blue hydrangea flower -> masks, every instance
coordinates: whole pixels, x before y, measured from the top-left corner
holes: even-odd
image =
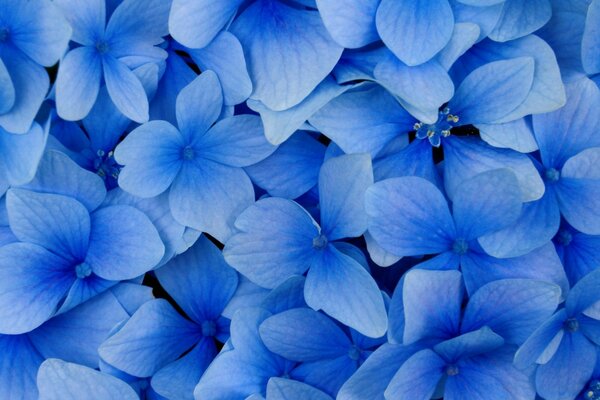
[[[386,332],[387,320],[382,296],[374,280],[363,266],[348,254],[348,245],[335,241],[348,237],[358,237],[365,231],[367,222],[363,202],[365,190],[373,181],[370,157],[365,154],[335,157],[324,163],[320,170],[319,184],[320,225],[296,202],[280,198],[267,198],[260,200],[241,214],[235,222],[236,232],[226,243],[224,253],[227,262],[252,281],[264,287],[273,288],[293,275],[300,275],[308,271],[304,292],[307,304],[315,310],[322,310],[334,318],[369,337],[380,337]]]
[[[154,0],[150,1],[134,0],[125,0],[109,14],[104,0],[94,0],[83,2],[68,0],[54,1],[63,11],[73,30],[72,41],[80,46],[70,50],[61,62],[56,83],[56,106],[59,117],[68,120],[81,120],[87,115],[96,101],[102,82],[105,83],[111,99],[119,110],[127,117],[139,123],[147,121],[149,116],[148,99],[141,81],[131,70],[145,64],[155,64],[166,58],[166,52],[155,45],[160,44],[168,32],[167,23],[170,1]]]
[[[559,230],[553,239],[554,244],[560,257],[569,281],[573,285],[586,275],[596,269],[600,267],[600,235],[588,235],[577,231],[563,221]]]
[[[169,189],[169,202],[172,214],[179,223],[210,234],[223,242],[229,237],[234,218],[254,201],[254,191],[250,180],[242,168],[262,160],[276,149],[265,140],[259,116],[243,115],[226,118],[217,122],[222,109],[223,99],[218,77],[211,71],[206,71],[180,92],[176,102],[178,128],[165,121],[151,121],[135,129],[118,145],[114,155],[117,162],[124,166],[117,181],[122,189],[140,197],[154,197]]]
[[[33,121],[49,89],[50,81],[44,67],[51,67],[59,60],[65,51],[72,31],[63,15],[51,1],[43,0],[28,1],[12,0],[1,0],[0,5],[0,129],[15,133],[25,133],[29,131]]]
[[[537,364],[535,376],[536,391],[543,397],[549,399],[575,398],[580,391],[584,389],[594,371],[597,359],[597,347],[600,343],[600,314],[598,305],[600,300],[600,295],[597,289],[600,284],[600,271],[596,270],[587,275],[574,285],[565,300],[564,307],[559,310],[536,330],[519,349],[515,357],[515,363],[518,367],[523,368]]]

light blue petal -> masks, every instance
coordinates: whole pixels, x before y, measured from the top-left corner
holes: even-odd
[[[493,331],[488,327],[484,327],[475,331],[466,333],[437,344],[433,348],[437,354],[450,363],[454,363],[462,358],[470,357],[491,352],[504,344],[504,339]]]
[[[282,283],[292,275],[301,275],[307,270],[314,253],[313,244],[313,239],[319,236],[320,230],[308,212],[296,203],[292,201],[278,198],[265,198],[257,202],[242,213],[235,222],[236,233],[226,242],[224,253],[225,260],[239,272],[254,282],[264,287],[273,288]]]
[[[307,306],[304,300],[304,290],[305,276],[296,276],[291,277],[269,292],[260,303],[260,307],[265,309],[273,314],[277,314],[295,308],[307,307]]]
[[[456,60],[457,60],[470,48],[475,44],[479,37],[481,30],[477,24],[470,22],[465,22],[463,23],[456,23],[450,40],[437,56],[438,61],[444,69],[449,70]]]
[[[200,327],[181,317],[165,299],[158,299],[145,303],[118,332],[106,340],[99,348],[99,353],[103,360],[115,367],[131,375],[142,377],[151,376],[162,367],[175,360],[183,353],[197,343],[201,337]]]
[[[44,359],[35,348],[26,335],[0,335],[0,350],[4,356],[0,360],[0,389],[5,397],[12,399],[33,400],[38,399],[38,393],[36,383],[36,379],[37,371]]]
[[[81,47],[73,50],[68,53],[61,62],[57,77],[55,89],[56,93],[56,102],[57,112],[60,117],[64,119],[73,121],[82,119],[90,112],[98,96],[102,74],[102,65],[101,60],[94,47]]]
[[[522,37],[535,31],[544,26],[550,20],[552,13],[552,9],[550,1],[546,0],[535,0],[524,2],[517,0],[505,0],[500,18],[495,27],[488,36],[495,41],[504,42]]]
[[[595,270],[581,279],[571,290],[565,304],[566,310],[569,316],[575,316],[592,306],[600,300],[599,294],[595,290],[600,281],[600,271]]]
[[[347,90],[351,89],[354,85],[339,86],[332,77],[327,77],[315,88],[311,94],[298,104],[286,110],[280,111],[275,111],[270,109],[261,102],[256,100],[247,100],[248,107],[260,114],[265,128],[265,135],[270,142],[276,145],[284,143],[295,131],[301,129],[302,125],[331,100]]]
[[[528,122],[524,117],[510,122],[497,124],[478,124],[477,127],[479,130],[480,136],[484,141],[493,146],[499,148],[509,148],[522,153],[529,153],[538,149],[530,122]]]
[[[387,267],[392,265],[399,261],[402,257],[395,256],[381,247],[368,231],[364,232],[364,237],[369,255],[370,259],[379,266],[383,267]]]
[[[500,149],[492,147],[477,138],[451,136],[444,139],[444,181],[446,192],[450,199],[454,199],[461,183],[482,172],[502,168],[510,169],[515,175],[521,189],[523,203],[541,198],[545,190],[544,182],[534,164],[528,156],[508,149]]]
[[[85,302],[101,293],[105,292],[118,283],[113,281],[108,281],[99,277],[92,273],[92,274],[86,277],[76,279],[71,286],[65,298],[57,312],[57,314],[62,314]]]
[[[243,0],[173,0],[169,20],[169,32],[177,41],[192,49],[203,48],[209,44],[232,18]]]
[[[375,66],[374,75],[377,80],[405,103],[405,108],[416,118],[428,123],[435,123],[438,117],[440,107],[451,99],[454,94],[454,85],[446,70],[435,59],[411,68],[390,54]]]
[[[126,117],[116,108],[109,95],[105,87],[102,87],[94,105],[86,118],[82,121],[90,141],[92,151],[102,150],[106,153],[113,150],[131,121]]]
[[[376,183],[367,190],[365,203],[369,221],[369,232],[378,243],[387,251],[398,256],[430,254],[442,252],[450,248],[456,235],[454,224],[445,199],[441,192],[427,180],[416,177],[403,177],[389,179]]]
[[[457,187],[456,194],[453,199],[453,213],[457,228],[457,235],[468,240],[474,239],[489,233],[495,232],[512,224],[520,217],[522,205],[521,200],[521,192],[515,175],[509,169],[497,169],[481,173],[465,181]]]
[[[259,0],[248,7],[234,22],[231,30],[239,39],[244,49],[254,89],[251,98],[260,101],[272,110],[279,111],[287,109],[297,104],[309,95],[314,89],[333,69],[340,57],[343,49],[331,39],[316,11],[300,10],[278,2]]]
[[[223,89],[223,100],[225,105],[235,105],[241,103],[247,99],[252,92],[252,83],[249,77],[244,56],[243,50],[239,41],[235,36],[228,32],[222,32],[207,46],[198,50],[189,49],[188,52],[201,71],[213,70],[219,78]]]
[[[41,365],[38,373],[37,380],[40,395],[39,400],[76,400],[85,397],[89,397],[93,393],[94,400],[111,400],[115,399],[128,400],[137,400],[138,397],[134,390],[126,383],[110,375],[79,365],[65,362],[58,359],[48,359]]]
[[[308,308],[295,308],[275,315],[266,319],[260,326],[260,335],[266,347],[273,352],[287,359],[300,362],[307,362],[333,358],[346,355],[352,346],[352,344],[346,335],[333,321],[323,314],[319,313]]]
[[[124,190],[135,195],[146,198],[153,197],[163,192],[170,186],[181,169],[182,163],[182,152],[185,145],[181,134],[170,124],[164,121],[152,121],[133,130],[117,147],[114,153],[115,161],[124,166],[119,175],[119,186]]]
[[[84,169],[80,167],[66,155],[57,151],[49,150],[43,155],[34,179],[22,188],[38,192],[59,194],[73,198],[82,204],[90,211],[94,210],[103,202],[106,195],[106,189],[102,180],[98,175]]]
[[[560,252],[562,247],[562,258],[565,269],[571,283],[575,283],[588,273],[595,269],[600,261],[598,258],[600,253],[596,250],[600,248],[600,236],[596,235],[587,235],[580,233],[571,232],[571,241],[568,245],[559,243],[556,250]]]
[[[489,282],[500,279],[518,278],[523,279],[533,279],[557,284],[564,291],[568,291],[568,282],[560,260],[552,243],[546,243],[545,245],[522,256],[511,258],[498,259],[481,252],[471,251],[461,258],[461,267],[466,288],[469,293],[473,293],[480,287]]]
[[[115,106],[126,116],[136,122],[141,123],[148,121],[149,117],[149,108],[147,96],[141,82],[133,72],[119,60],[110,56],[104,58],[102,63],[107,90]],[[138,0],[126,0],[130,2]]]
[[[76,0],[55,0],[54,2],[62,11],[63,17],[67,19],[72,29],[71,40],[83,45],[95,45],[96,41],[103,35],[106,22],[106,6],[104,0],[91,0],[83,2]]]
[[[203,135],[192,144],[197,150],[197,156],[225,165],[235,167],[245,167],[256,163],[263,160],[276,150],[276,147],[269,143],[265,137],[261,120],[258,116],[252,115],[238,115],[219,121]]]
[[[491,62],[474,70],[463,80],[449,105],[451,112],[460,118],[460,123],[464,125],[470,124],[487,123],[500,119],[518,107],[527,97],[531,89],[534,77],[535,63],[532,57],[519,57],[511,59]]]
[[[454,26],[454,19],[451,7],[447,0],[382,0],[377,10],[376,22],[378,31],[383,41],[392,52],[401,60],[409,66],[419,65],[429,60],[445,46],[451,38]]]
[[[524,369],[536,363],[542,362],[546,363],[555,353],[564,335],[563,325],[567,317],[566,311],[562,309],[541,325],[531,334],[524,344],[520,346],[514,357],[514,363],[517,368]],[[553,343],[557,338],[559,343]]]
[[[457,271],[431,271],[414,269],[407,273],[404,282],[402,295],[404,307],[405,325],[403,343],[408,344],[424,339],[434,338],[439,339],[449,338],[458,333],[462,301],[464,293],[461,273]]]
[[[321,391],[311,386],[301,382],[293,380],[275,377],[268,380],[268,382],[266,391],[268,400],[301,400],[305,399],[318,400],[333,400],[333,398]]]
[[[399,150],[393,151],[388,154],[381,154],[381,157],[375,160],[373,164],[375,181],[405,176],[415,176],[423,178],[429,181],[441,189],[442,185],[441,178],[437,166],[433,162],[431,144],[425,140],[415,140]]]
[[[12,185],[16,186],[25,184],[31,181],[34,177],[45,148],[48,134],[40,125],[34,123],[29,131],[24,134],[11,134],[0,128],[0,181],[5,181],[7,186]],[[0,186],[0,194],[7,189],[5,187],[3,191]]]
[[[411,131],[415,122],[414,118],[408,114],[386,90],[380,86],[374,85],[340,95],[323,107],[309,119],[310,124],[336,143],[345,153],[354,153],[369,152],[373,157],[389,142],[395,137],[403,133]]]
[[[11,33],[10,37],[14,45],[22,51],[34,61],[42,66],[49,67],[56,63],[66,50],[72,31],[67,21],[61,12],[54,3],[48,2],[40,2],[36,3],[28,2],[20,2],[18,7],[12,11],[18,15],[13,14],[14,22],[22,24]]]
[[[12,79],[4,63],[0,60],[0,114],[6,113],[14,106],[16,98],[15,92],[15,88],[13,84]]]
[[[32,330],[39,326],[47,320],[54,314],[59,303],[75,278],[70,265],[61,258],[36,245],[25,243],[13,243],[3,246],[0,251],[0,332],[4,334],[21,334]]]
[[[320,220],[324,235],[331,241],[348,237],[357,237],[363,234],[367,227],[367,215],[365,211],[365,192],[373,183],[373,176],[370,156],[366,154],[354,154],[332,158],[326,161],[321,168],[319,176],[319,194]]]
[[[208,239],[203,234],[189,250],[173,259],[164,266],[154,272],[161,285],[185,312],[190,318],[200,324],[206,321],[215,321],[219,317],[236,290],[238,283],[237,273],[227,264],[218,248]]]
[[[471,296],[465,310],[461,328],[461,332],[468,332],[487,326],[502,337],[509,344],[522,345],[534,330],[545,322],[552,315],[559,303],[561,292],[559,287],[553,284],[539,281],[524,279],[506,279],[492,282],[483,286]]]
[[[351,0],[317,0],[318,9],[324,24],[332,38],[339,44],[346,48],[359,48],[379,40],[379,35],[376,27],[375,20],[377,9],[379,5],[379,0],[371,0],[359,2]]]
[[[227,166],[200,158],[183,164],[181,170],[174,182],[169,195],[169,202],[172,214],[176,221],[200,231],[206,232],[221,242],[224,243],[231,234],[236,217],[254,202],[254,191],[250,180],[246,173],[240,168]]]
[[[590,3],[587,13],[585,25],[585,29],[583,35],[581,47],[582,57],[582,63],[585,70],[589,75],[600,73],[600,2],[596,0]]]
[[[221,112],[223,104],[223,99],[221,87],[217,75],[212,71],[205,71],[187,86],[181,90],[177,97],[176,112],[178,127],[188,142],[202,136],[217,120]]]
[[[552,399],[575,398],[579,392],[583,389],[592,375],[596,361],[597,356],[594,344],[589,341],[585,336],[579,333],[573,334],[565,334],[554,356],[548,363],[538,366],[535,377],[536,389],[540,396]]]
[[[162,37],[168,35],[168,23],[169,13],[171,6],[171,0],[124,0],[116,8],[112,14],[106,28],[106,36],[109,41],[151,41],[156,43],[160,41]]]
[[[346,325],[369,337],[380,337],[384,335],[387,329],[387,317],[383,298],[374,280],[364,268],[352,258],[342,253],[333,246],[328,246],[313,262],[306,279],[305,288],[305,298],[308,305],[315,310],[321,310]]]
[[[403,399],[426,400],[430,399],[434,393],[437,385],[444,372],[445,362],[431,350],[427,349],[418,352],[408,359],[401,367],[392,379],[385,392],[385,399]]]
[[[356,371],[358,362],[351,359],[345,354],[332,359],[325,359],[313,362],[306,362],[301,364],[292,370],[290,376],[292,378],[310,385],[321,390],[329,395],[334,396],[345,381]]]
[[[164,246],[154,226],[145,214],[133,207],[121,205],[100,208],[91,215],[91,227],[89,249],[85,260],[91,267],[94,273],[107,280],[123,280],[136,278],[156,266],[164,254]]]
[[[253,183],[265,190],[272,196],[294,199],[305,193],[317,184],[319,172],[325,153],[325,147],[306,132],[298,132],[292,136],[278,147],[276,151],[264,160],[258,163],[245,168]]]
[[[11,228],[16,237],[22,241],[39,245],[69,261],[76,262],[82,260],[87,252],[90,233],[90,217],[86,208],[79,202],[66,196],[51,194],[43,194],[21,189],[10,189],[7,193],[7,209]]]
[[[454,18],[457,23],[476,23],[480,29],[480,33],[478,41],[482,40],[487,37],[490,32],[494,29],[502,11],[505,0],[461,0],[451,3],[453,8]]]
[[[48,75],[44,68],[37,64],[21,52],[12,48],[4,48],[2,52],[2,60],[12,80],[16,97],[13,106],[7,114],[0,115],[0,127],[9,132],[22,134],[27,132],[31,129],[33,121],[48,91],[49,85],[49,80]]]

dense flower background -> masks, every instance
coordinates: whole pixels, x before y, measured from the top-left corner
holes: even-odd
[[[83,400],[429,400],[599,400],[600,391],[600,0],[0,0],[0,400]]]

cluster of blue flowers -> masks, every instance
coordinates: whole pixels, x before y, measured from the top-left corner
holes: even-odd
[[[600,400],[600,0],[0,0],[0,400],[430,400]]]

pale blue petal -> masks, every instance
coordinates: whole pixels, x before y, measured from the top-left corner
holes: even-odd
[[[304,289],[305,277],[296,275],[291,277],[269,292],[260,303],[260,307],[267,310],[273,314],[277,314],[295,308],[307,307],[307,306],[304,300]]]
[[[0,335],[0,350],[3,356],[0,360],[0,390],[8,399],[31,400],[38,400],[38,393],[36,383],[36,377],[38,369],[44,359],[35,348],[26,335]]]
[[[475,331],[462,334],[458,336],[445,341],[438,344],[433,347],[436,353],[449,363],[453,363],[463,358],[470,357],[491,352],[504,344],[504,339],[493,331],[488,327],[484,327]]]
[[[449,70],[454,63],[456,61],[468,50],[475,44],[479,37],[481,30],[477,24],[470,22],[465,22],[463,23],[455,23],[451,39],[448,43],[440,52],[437,56],[438,61],[444,69]]]
[[[141,123],[148,121],[149,117],[149,108],[147,96],[141,82],[133,72],[119,60],[110,56],[104,58],[102,63],[106,85],[109,94],[116,107],[126,116],[136,122]],[[138,0],[127,0],[129,2]]]
[[[375,19],[379,1],[375,0],[361,1],[359,2],[351,0],[317,0],[318,9],[324,24],[331,36],[337,43],[346,48],[359,48],[379,40],[379,35],[376,28]]]
[[[442,193],[431,183],[424,179],[416,177],[402,177],[389,179],[376,183],[367,190],[365,203],[369,221],[369,231],[378,244],[391,253],[397,256],[431,254],[443,252],[450,248],[456,235],[454,224],[445,199]]]
[[[596,0],[590,3],[587,13],[585,25],[585,29],[583,35],[581,47],[582,55],[582,63],[586,72],[591,75],[599,73],[600,71],[600,2]]]
[[[92,274],[86,277],[76,279],[71,286],[65,298],[58,309],[57,314],[62,314],[85,302],[101,293],[105,292],[109,289],[117,284],[119,282],[108,281],[99,277],[92,273]]]
[[[290,374],[291,378],[313,386],[332,396],[336,394],[345,381],[356,371],[358,362],[350,359],[346,353],[335,358],[329,359],[324,359],[313,362],[305,362],[294,368]]]
[[[155,227],[145,214],[133,207],[122,205],[100,208],[91,215],[91,227],[89,249],[85,260],[92,268],[93,272],[104,279],[113,280],[123,280],[136,278],[156,266],[164,254],[164,246]]]
[[[331,39],[317,11],[295,9],[283,3],[260,0],[249,6],[233,23],[232,31],[239,39],[245,52],[250,74],[254,87],[254,91],[251,98],[259,100],[269,108],[278,111],[287,109],[297,104],[309,95],[314,89],[333,69],[340,57],[343,49]]]
[[[168,35],[168,23],[169,13],[171,6],[171,0],[124,0],[114,11],[111,16],[106,28],[106,36],[108,40],[121,41],[147,41],[160,42],[161,37]]]
[[[477,124],[482,140],[495,147],[500,148],[509,148],[522,153],[529,153],[538,149],[530,122],[529,123],[524,117],[510,122],[497,124]]]
[[[568,316],[563,308],[538,327],[529,337],[524,344],[520,346],[514,357],[514,363],[517,368],[524,369],[535,363],[546,363],[555,353],[564,335],[563,325]],[[553,343],[557,338],[559,343]]]
[[[15,88],[12,81],[11,77],[4,63],[0,60],[0,114],[4,114],[8,112],[14,105],[16,99],[15,92]]]
[[[25,184],[31,181],[34,177],[45,148],[48,134],[40,125],[35,122],[25,134],[12,134],[7,132],[0,127],[0,181],[6,181],[4,189],[0,183],[0,193],[2,193],[7,189],[8,185],[12,185],[16,186]]]
[[[600,283],[600,271],[595,270],[584,277],[572,288],[567,298],[565,306],[569,316],[574,316],[585,311],[599,301],[600,299],[595,289]]]
[[[441,189],[442,185],[441,178],[437,166],[433,163],[432,150],[431,144],[425,140],[414,140],[411,143],[397,151],[393,151],[389,154],[379,154],[382,156],[375,160],[373,165],[375,181],[405,176],[415,176],[423,178],[429,181]]]
[[[221,112],[223,104],[223,97],[220,83],[216,74],[212,71],[206,71],[196,78],[188,85],[180,91],[177,97],[176,108],[177,123],[180,130],[188,142],[202,136],[217,120]]]
[[[308,269],[314,250],[312,245],[313,239],[319,235],[320,230],[308,212],[293,201],[277,198],[266,198],[257,202],[242,213],[235,222],[236,233],[227,241],[224,251],[225,260],[238,271],[254,282],[264,287],[272,288],[282,283],[292,275],[301,275]]]
[[[399,261],[402,258],[392,254],[381,247],[367,230],[364,234],[365,241],[370,258],[373,262],[379,266],[383,267],[387,267],[392,265]]]
[[[58,359],[47,359],[40,367],[37,377],[37,381],[40,394],[39,400],[78,400],[84,397],[88,397],[92,392],[94,400],[111,400],[115,399],[126,400],[137,400],[138,397],[134,390],[126,383],[110,375],[76,364],[68,363]]]
[[[549,0],[530,0],[525,2],[518,0],[505,0],[500,18],[495,27],[488,36],[495,41],[504,42],[522,37],[535,31],[544,26],[550,20],[552,13],[552,8]]]
[[[435,354],[432,350],[426,349],[418,352],[408,359],[401,367],[392,379],[385,392],[385,399],[402,399],[429,400],[434,393],[437,385],[444,372],[445,361]]]
[[[476,23],[480,29],[480,33],[478,41],[483,40],[494,28],[499,18],[503,8],[503,4],[505,0],[459,0],[451,4],[453,8],[454,18],[457,23]]]
[[[346,325],[369,337],[380,337],[384,335],[387,329],[387,317],[382,295],[377,286],[376,282],[362,266],[352,258],[342,253],[332,246],[328,246],[313,262],[306,279],[305,288],[305,298],[308,305],[315,310],[321,310]]]
[[[103,35],[106,22],[106,5],[104,0],[90,0],[83,2],[79,0],[54,0],[54,2],[62,11],[64,18],[66,18],[72,28],[71,40],[83,45],[95,45],[96,41]]]
[[[268,380],[268,382],[266,391],[268,400],[302,400],[306,399],[317,400],[333,400],[333,398],[321,391],[311,386],[301,382],[293,380],[275,377]]]
[[[102,75],[102,62],[95,48],[89,47],[81,47],[70,51],[61,62],[56,81],[55,91],[56,93],[56,106],[58,115],[64,119],[73,121],[82,119],[90,112],[97,98],[99,92]]]
[[[376,22],[378,31],[383,41],[397,57],[409,66],[419,65],[429,60],[443,48],[451,38],[454,26],[454,17],[448,0],[382,0],[377,10]]]

